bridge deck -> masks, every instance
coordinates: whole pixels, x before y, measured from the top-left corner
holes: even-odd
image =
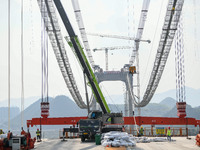
[[[74,150],[105,150],[105,148],[103,146],[99,145],[95,145],[95,142],[88,142],[82,143],[80,139],[68,139],[68,140],[63,142],[59,139],[53,139],[49,140],[44,140],[44,141],[40,143],[36,143],[36,150],[54,150],[52,149],[63,150],[67,149]],[[195,145],[195,136],[191,137],[191,140],[186,139],[186,137],[173,137],[171,138],[177,141],[171,142],[160,142],[142,143],[138,143],[135,145],[137,146],[131,149],[136,150],[169,150],[167,149],[174,150],[199,150],[199,147]],[[126,149],[128,150],[130,148]]]

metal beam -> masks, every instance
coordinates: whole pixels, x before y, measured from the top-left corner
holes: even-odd
[[[138,116],[136,117],[135,118],[136,124],[140,126],[143,125],[189,125],[200,126],[200,120],[196,120],[195,118],[182,118],[164,117],[150,117]],[[63,117],[61,118],[32,118],[32,120],[27,120],[27,128],[32,127],[35,125],[40,125],[41,122],[41,125],[76,125],[79,120],[82,119],[87,119],[87,117]],[[123,117],[124,121],[124,124],[122,125],[135,125],[134,118],[132,117]]]

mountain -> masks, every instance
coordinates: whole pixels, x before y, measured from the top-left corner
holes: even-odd
[[[74,116],[72,117],[81,116],[87,116],[87,111],[79,108],[69,97],[65,96],[58,96],[54,98],[49,97],[50,109],[50,116],[48,117],[67,117]],[[33,118],[39,118],[40,116],[41,111],[40,106],[41,99],[38,100],[24,110],[24,120],[30,120]],[[14,129],[20,129],[21,125],[21,115],[19,114],[11,120],[11,128]],[[22,126],[26,127],[26,121],[24,121],[24,125]],[[8,122],[4,123],[7,124],[7,123]]]
[[[200,105],[199,102],[200,93],[200,89],[195,89],[188,87],[186,87],[186,100],[187,104],[191,105],[192,107],[196,107]],[[164,99],[168,97],[170,97],[174,99],[176,99],[176,90],[174,89],[172,90],[170,90],[162,93],[158,93],[154,95],[151,101],[151,103],[159,103]],[[112,95],[105,97],[108,103],[111,104],[124,104],[124,95]]]
[[[176,107],[176,102],[173,98],[169,97],[168,97],[164,99],[159,103],[159,104],[168,106],[170,109],[174,107],[175,105]]]
[[[186,92],[186,100],[187,104],[192,105],[190,106],[195,107],[199,106],[199,105],[200,89],[195,89],[188,87],[187,86],[185,90]],[[152,99],[151,102],[155,102],[157,103],[161,101],[167,97],[172,97],[170,98],[176,99],[176,90],[174,89],[172,90],[171,90],[161,93],[155,94]]]
[[[199,117],[200,111],[200,107],[197,107],[193,108],[189,105],[186,105],[186,112],[187,116],[185,117],[197,118],[195,119],[200,120],[200,115]],[[167,117],[177,117],[177,109],[175,105],[170,111],[167,112],[162,116]]]
[[[150,103],[145,107],[141,108],[141,116],[151,116],[160,117],[165,114],[165,112],[169,111],[171,108],[166,105],[154,103]],[[124,105],[122,104],[109,104],[109,109],[110,107],[111,112],[123,112],[124,116],[125,114],[124,109]],[[136,107],[134,113],[137,117],[138,113],[138,109]]]
[[[70,117],[83,116],[87,116],[87,110],[85,109],[80,109],[69,97],[65,96],[58,96],[54,98],[49,98],[50,106],[50,116],[48,117]],[[176,102],[173,98],[169,97],[168,97],[164,99],[159,103],[150,103],[146,106],[142,108],[141,109],[141,116],[145,116],[164,117],[177,117]],[[31,105],[24,110],[24,120],[30,120],[33,118],[39,118],[41,112],[40,108],[40,104],[41,100],[39,99]],[[200,119],[199,115],[200,113],[200,106],[198,107],[193,108],[192,106],[188,105],[186,110],[187,114],[187,117],[191,117],[195,118]],[[21,116],[18,112],[18,115],[11,119],[11,129],[19,130],[21,125]],[[108,104],[111,111],[112,112],[123,112],[124,114],[124,105],[122,104]],[[64,127],[65,126],[43,126],[43,128],[48,129],[56,129]],[[138,109],[136,108],[135,108],[135,114],[137,117],[138,113]],[[24,121],[24,125],[22,126],[26,127],[26,121]],[[5,122],[4,124],[5,128],[7,126],[7,122]],[[30,129],[35,130],[35,127]]]
[[[6,121],[8,120],[8,107],[0,107],[0,124],[1,124]],[[10,107],[10,117],[11,119],[15,117],[20,114],[20,111],[18,107]]]
[[[24,109],[25,109],[33,103],[39,99],[39,97],[37,96],[35,97],[29,97],[24,99]],[[11,99],[10,102],[11,107],[16,107],[21,108],[21,98],[17,98],[15,99]],[[4,101],[0,101],[0,106],[3,107],[7,107],[8,105],[8,100],[2,100]]]

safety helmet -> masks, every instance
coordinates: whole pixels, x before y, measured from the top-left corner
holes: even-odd
[[[142,125],[141,128],[143,128]]]
[[[170,127],[167,128],[170,129]]]
[[[38,128],[37,130],[39,130]]]

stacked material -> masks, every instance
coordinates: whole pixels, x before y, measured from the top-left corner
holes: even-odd
[[[163,137],[147,138],[149,137],[131,137],[131,140],[135,141],[137,143],[143,143],[158,142],[167,142],[168,141],[167,138]],[[176,140],[172,140],[170,141],[174,141]]]
[[[113,131],[106,133],[102,135],[102,139],[101,144],[105,147],[118,147],[122,146],[129,147],[133,147],[137,144],[136,143],[134,140],[130,140],[132,139],[130,138],[134,136],[127,134],[129,133],[124,132]]]
[[[146,137],[131,137],[132,138],[129,138],[137,143],[150,143],[152,141]]]
[[[200,146],[200,134],[197,134],[196,139],[196,145]]]

